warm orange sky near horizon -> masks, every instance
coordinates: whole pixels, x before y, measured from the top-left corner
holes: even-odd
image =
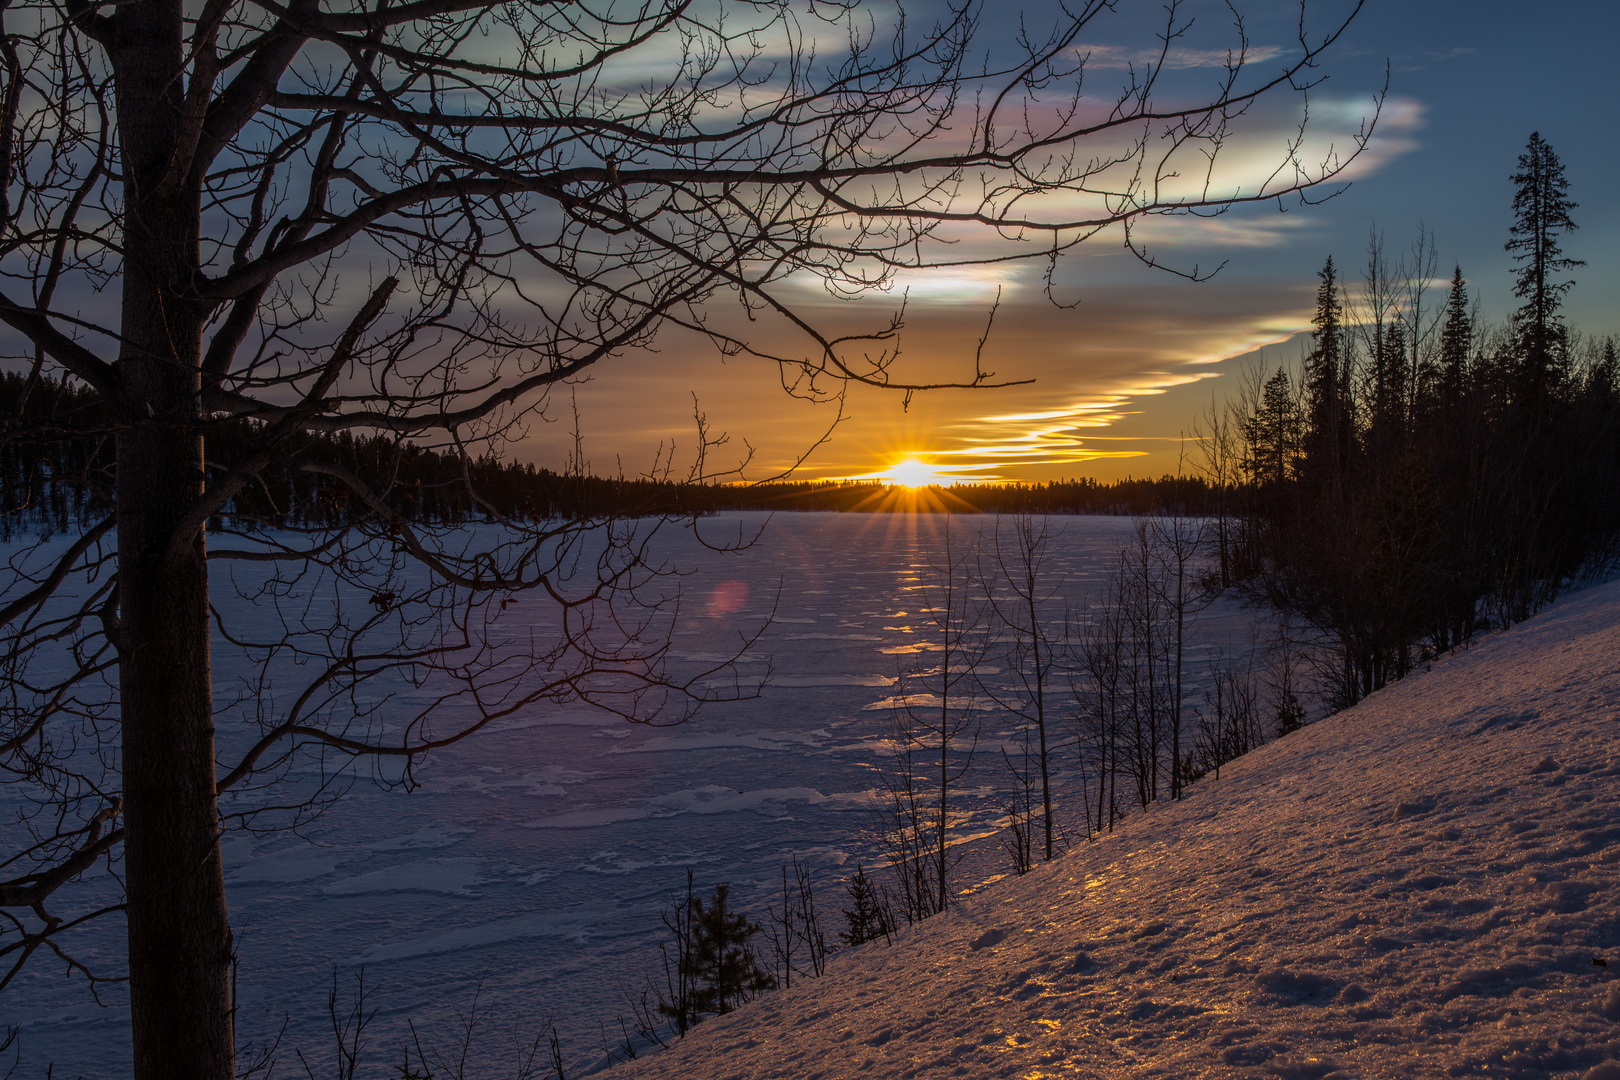
[[[690,463],[696,440],[693,393],[715,436],[724,433],[730,442],[711,451],[707,468],[724,471],[755,451],[745,477],[762,480],[781,471],[814,446],[795,479],[873,477],[905,458],[921,459],[948,479],[1047,480],[1085,475],[1105,478],[1173,472],[1184,432],[1213,393],[1224,396],[1243,357],[1309,329],[1311,283],[1190,283],[1173,280],[1148,287],[1120,284],[1087,289],[1078,308],[1057,308],[1036,290],[1006,289],[983,351],[983,366],[1000,380],[1034,380],[1026,385],[919,392],[907,407],[901,394],[867,387],[852,387],[844,406],[844,417],[821,446],[816,445],[837,416],[836,406],[793,400],[782,389],[774,365],[745,358],[721,359],[706,341],[665,336],[657,351],[620,358],[575,390],[586,461],[597,474],[641,475],[652,470],[661,445],[674,445],[678,473]],[[944,301],[910,298],[896,371],[899,378],[969,380],[996,291],[982,285],[966,286]],[[884,325],[893,301],[882,296],[855,304],[819,303],[814,309],[821,326]],[[530,429],[538,461],[565,456],[572,448],[572,415],[567,401],[549,410],[555,422]]]

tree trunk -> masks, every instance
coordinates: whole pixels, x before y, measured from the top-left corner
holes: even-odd
[[[230,989],[231,935],[226,911],[215,788],[207,568],[203,529],[175,538],[203,488],[203,459],[198,399],[204,310],[192,294],[199,267],[200,196],[181,155],[184,95],[181,10],[175,0],[147,0],[118,9],[110,51],[116,73],[120,140],[124,161],[125,220],[116,453],[120,621],[120,691],[124,798],[126,906],[135,1080],[231,1080],[234,1074]]]
[[[176,522],[192,506],[201,476],[201,443],[193,425],[145,423],[125,428],[118,437],[119,592],[123,647],[120,671],[126,894],[135,1080],[228,1080],[234,1075],[229,990],[231,936],[227,919],[215,800],[206,564],[201,530],[173,560],[167,553]],[[149,401],[160,415],[174,408],[177,389],[182,407],[195,396],[175,384],[182,373],[161,362],[121,364],[127,391],[134,402]]]

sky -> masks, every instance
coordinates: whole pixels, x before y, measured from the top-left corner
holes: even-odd
[[[1565,253],[1587,262],[1565,307],[1571,325],[1597,337],[1619,332],[1620,211],[1606,198],[1620,163],[1614,103],[1620,93],[1610,46],[1620,35],[1620,4],[1555,0],[1534,5],[1486,0],[1369,0],[1323,62],[1311,99],[1312,149],[1343,148],[1389,79],[1372,141],[1326,202],[1249,207],[1213,220],[1161,219],[1143,231],[1154,252],[1179,270],[1222,268],[1201,284],[1142,266],[1110,232],[1092,237],[1058,269],[1056,304],[1042,293],[1039,264],[909,275],[888,292],[836,302],[814,281],[799,282],[799,300],[821,325],[840,331],[883,324],[905,299],[897,374],[925,381],[971,377],[982,336],[982,367],[1019,386],[902,395],[856,387],[838,412],[785,395],[774,367],[740,358],[724,359],[706,341],[666,333],[648,350],[611,358],[567,396],[556,397],[515,454],[555,468],[572,449],[575,407],[586,461],[595,473],[645,474],[672,445],[678,468],[692,461],[699,411],[712,438],[728,438],[708,455],[710,472],[741,464],[746,479],[766,479],[795,466],[798,479],[874,476],[910,456],[950,477],[1025,481],[1163,475],[1190,455],[1188,437],[1203,409],[1233,393],[1244,369],[1298,359],[1308,330],[1318,269],[1329,254],[1353,282],[1375,231],[1393,260],[1409,248],[1421,224],[1434,234],[1441,279],[1459,264],[1486,319],[1502,319],[1515,305],[1507,241],[1516,157],[1536,130],[1564,162],[1579,229],[1565,238]],[[1122,0],[1119,16],[1087,27],[1092,87],[1109,90],[1154,33],[1146,19],[1161,7]],[[1299,119],[1295,99],[1281,98],[1248,116],[1228,157],[1238,174],[1271,162]],[[1298,4],[1264,0],[1241,4],[1257,69],[1277,62],[1296,34]],[[1200,44],[1230,39],[1224,5],[1190,0]],[[1190,50],[1178,64],[1176,88],[1196,87],[1218,74],[1206,54]],[[1354,3],[1312,0],[1307,15],[1321,29]],[[1021,10],[1031,25],[1054,16],[1050,0],[1031,0]],[[1013,24],[1000,7],[986,25],[987,48]],[[935,9],[916,0],[903,0],[908,21],[920,21]],[[749,328],[764,345],[775,342],[770,325]]]

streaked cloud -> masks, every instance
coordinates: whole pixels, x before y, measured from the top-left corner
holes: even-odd
[[[1197,49],[1173,48],[1164,54],[1161,50],[1117,45],[1089,44],[1075,47],[1075,54],[1084,60],[1087,67],[1095,69],[1124,69],[1162,66],[1165,70],[1193,70],[1225,67],[1237,63],[1240,58],[1234,50],[1215,48]],[[1278,46],[1251,46],[1241,58],[1245,65],[1263,63],[1286,55],[1291,50]]]
[[[995,381],[1034,380],[1000,389],[935,391],[914,395],[908,406],[899,393],[855,387],[827,443],[816,445],[837,417],[834,406],[817,406],[785,396],[775,366],[741,358],[721,359],[702,339],[667,336],[659,349],[604,362],[601,381],[577,388],[586,457],[597,472],[647,472],[662,445],[674,444],[677,461],[690,461],[695,441],[691,387],[707,387],[696,405],[707,417],[711,438],[725,432],[730,441],[709,451],[709,468],[737,463],[753,451],[744,475],[754,480],[774,475],[815,446],[797,475],[804,479],[882,476],[905,458],[917,459],[947,478],[1031,480],[1160,470],[1159,457],[1175,447],[1184,419],[1150,414],[1165,395],[1224,383],[1224,360],[1292,337],[1310,325],[1312,281],[1235,281],[1198,284],[1141,272],[1127,256],[1088,260],[1075,308],[1057,307],[1034,289],[1004,298],[979,361]],[[954,382],[971,380],[993,293],[950,303],[912,303],[890,369],[896,380]],[[800,312],[828,330],[847,332],[885,322],[900,300],[891,295],[847,303],[806,303]],[[534,427],[530,446],[539,460],[560,460],[572,442],[570,411],[564,398],[552,409],[556,423]],[[754,340],[788,351],[793,341],[764,320],[754,325]]]

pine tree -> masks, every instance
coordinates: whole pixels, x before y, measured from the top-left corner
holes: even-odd
[[[750,941],[762,928],[740,914],[728,910],[729,884],[718,884],[707,905],[692,890],[692,874],[688,870],[686,895],[661,917],[675,938],[673,950],[662,945],[666,985],[659,989],[657,1011],[670,1019],[680,1037],[707,1014],[723,1014],[776,986],[776,978],[761,965]]]
[[[1246,423],[1247,460],[1245,464],[1253,483],[1260,487],[1277,486],[1295,477],[1299,437],[1299,412],[1287,372],[1280,368],[1264,383],[1255,413]]]
[[[843,909],[848,928],[840,932],[839,937],[847,946],[854,947],[881,937],[887,939],[893,932],[892,917],[876,884],[858,864],[856,873],[846,882],[846,888],[854,905],[854,909]]]
[[[1561,352],[1565,334],[1558,312],[1565,294],[1575,282],[1554,280],[1554,276],[1585,264],[1581,261],[1564,257],[1559,242],[1560,234],[1577,228],[1569,214],[1579,205],[1570,201],[1562,164],[1551,148],[1535,131],[1518,160],[1519,170],[1511,177],[1516,187],[1513,205],[1515,219],[1506,248],[1519,265],[1514,294],[1525,302],[1514,315],[1520,355],[1519,396],[1531,402],[1538,400],[1546,393],[1553,361]]]
[[[1307,454],[1313,458],[1343,464],[1351,434],[1347,403],[1347,359],[1344,346],[1343,310],[1333,259],[1329,256],[1320,272],[1316,312],[1313,318],[1312,351],[1305,357],[1304,386],[1306,397],[1306,417],[1309,443]]]
[[[1609,337],[1605,341],[1597,363],[1593,366],[1588,376],[1587,392],[1589,396],[1598,401],[1611,404],[1620,388],[1620,360],[1618,356],[1614,337]]]
[[[1296,694],[1290,690],[1283,693],[1276,705],[1277,737],[1282,738],[1303,727],[1306,711]]]
[[[762,929],[741,914],[727,909],[729,886],[724,883],[717,885],[707,907],[699,897],[693,899],[692,923],[694,938],[690,958],[694,986],[693,997],[696,1012],[724,1014],[754,997],[775,987],[776,979],[760,963],[749,941]]]
[[[1385,327],[1375,342],[1373,365],[1374,380],[1370,440],[1375,450],[1381,452],[1395,450],[1404,440],[1407,390],[1407,354],[1408,336],[1404,318],[1399,314]]]
[[[1473,335],[1472,319],[1468,309],[1469,300],[1465,282],[1458,264],[1454,271],[1440,343],[1440,383],[1442,404],[1448,408],[1454,408],[1461,400],[1467,377],[1468,361]]]

